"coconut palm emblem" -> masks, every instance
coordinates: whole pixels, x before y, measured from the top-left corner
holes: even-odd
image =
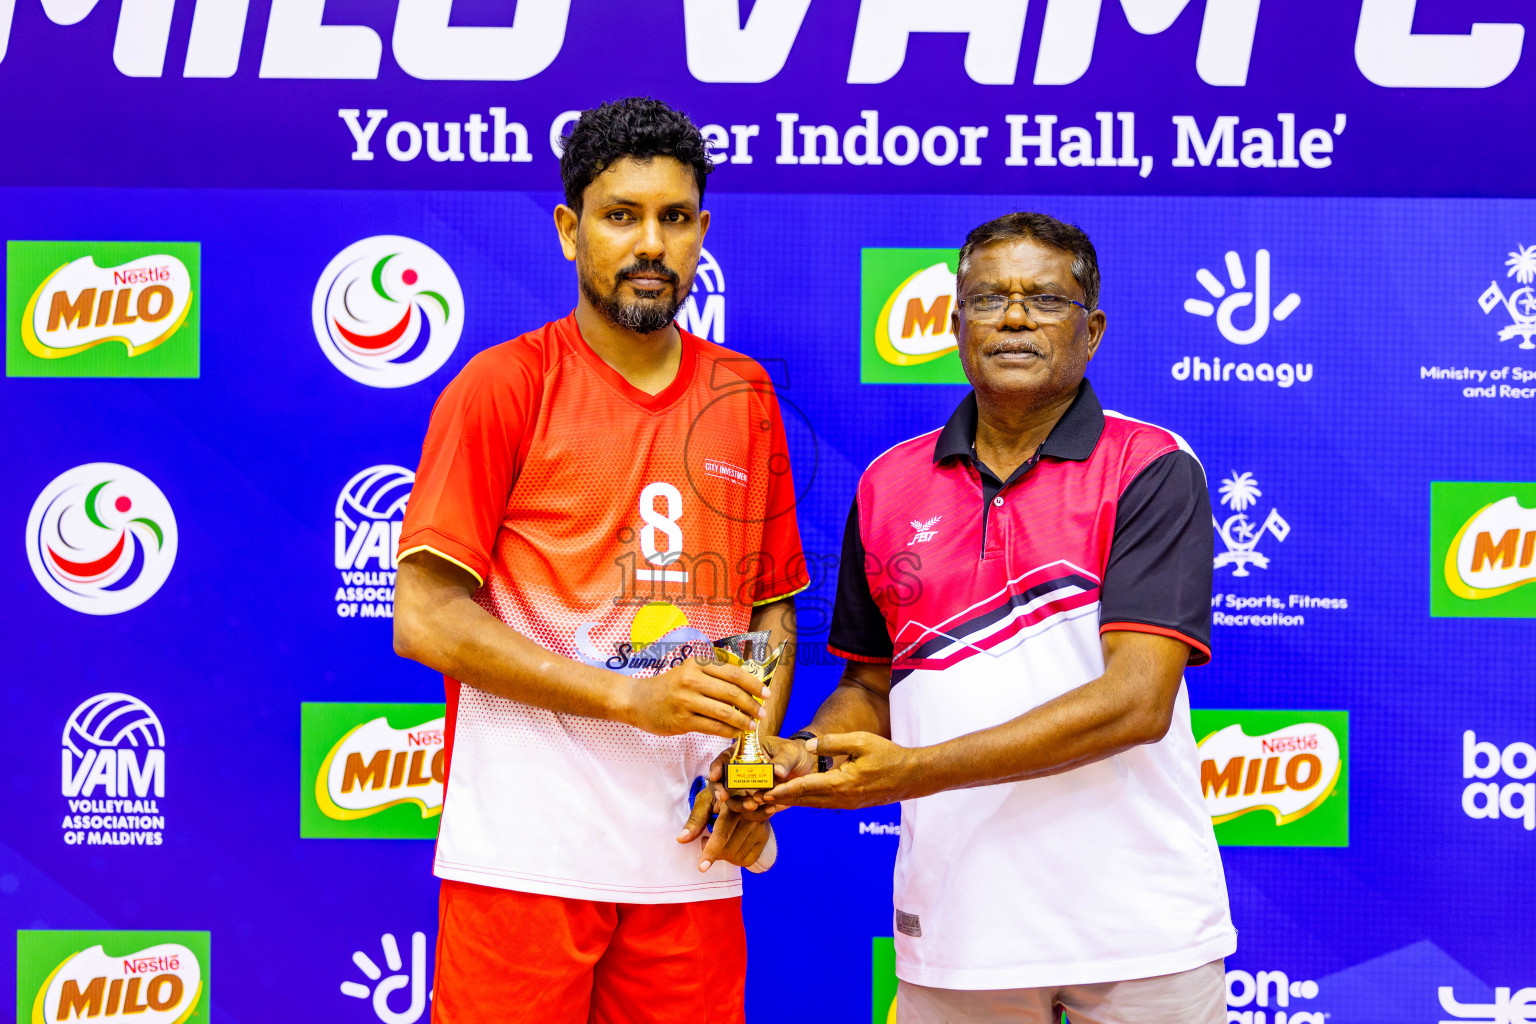
[[[1526,350],[1536,349],[1533,338],[1536,334],[1536,290],[1530,286],[1536,281],[1536,245],[1521,246],[1509,253],[1505,265],[1509,268],[1505,276],[1514,278],[1521,287],[1506,297],[1497,281],[1492,282],[1479,299],[1479,304],[1486,315],[1502,304],[1513,322],[1498,333],[1501,341],[1518,336],[1522,338],[1519,348]]]
[[[1266,532],[1282,543],[1290,533],[1290,524],[1273,508],[1257,528],[1246,512],[1255,505],[1262,493],[1253,474],[1248,472],[1234,473],[1223,480],[1219,490],[1220,503],[1234,513],[1221,522],[1213,516],[1213,524],[1227,549],[1215,556],[1214,567],[1233,566],[1233,576],[1249,576],[1249,565],[1268,569],[1269,558],[1255,549]]]

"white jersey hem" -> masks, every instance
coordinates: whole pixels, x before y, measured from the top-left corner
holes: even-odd
[[[1236,948],[1236,931],[1231,930],[1192,949],[1142,958],[980,970],[961,970],[938,968],[905,962],[898,956],[895,972],[900,980],[930,988],[954,990],[981,990],[1014,989],[1097,984],[1152,978],[1192,970],[1232,954]]]
[[[508,890],[599,902],[631,904],[670,904],[725,899],[741,896],[742,888],[740,878],[701,881],[685,885],[637,888],[524,874],[516,872],[451,864],[438,860],[434,864],[434,873],[437,878]]]

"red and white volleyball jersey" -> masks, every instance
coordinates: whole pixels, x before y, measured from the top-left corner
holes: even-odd
[[[675,381],[654,397],[632,386],[584,343],[573,315],[476,355],[442,394],[433,411],[402,533],[400,556],[427,550],[468,570],[482,583],[474,599],[504,623],[555,653],[625,674],[655,674],[711,641],[747,630],[752,606],[794,594],[808,583],[795,514],[796,496],[777,401],[766,373],[756,362],[684,332]],[[727,741],[700,734],[660,738],[623,724],[548,711],[447,679],[449,780],[435,862],[441,878],[564,897],[631,903],[679,902],[735,896],[740,890],[739,869],[720,862],[701,875],[696,851],[674,842],[687,814],[689,788]]]

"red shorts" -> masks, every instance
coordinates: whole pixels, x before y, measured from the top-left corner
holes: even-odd
[[[541,1024],[744,1024],[745,938],[739,898],[668,904],[629,904],[598,902],[526,893],[445,880],[441,883],[432,1013],[432,1024],[489,1024],[493,1022],[537,1022]]]

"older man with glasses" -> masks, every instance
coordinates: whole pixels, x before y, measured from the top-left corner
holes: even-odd
[[[1073,1024],[1223,1024],[1225,1014],[1223,958],[1236,948],[1219,851],[1204,803],[1183,672],[1209,659],[1213,540],[1204,470],[1179,435],[1102,409],[1084,374],[1105,332],[1095,249],[1083,231],[1041,214],[1014,213],[973,229],[961,250],[953,326],[972,391],[942,428],[894,446],[864,472],[847,523],[830,644],[847,662],[844,676],[805,731],[768,743],[788,780],[743,808],[767,815],[789,806],[852,808],[902,801],[902,832],[894,876],[898,1022],[1055,1022],[1064,1009]]]

